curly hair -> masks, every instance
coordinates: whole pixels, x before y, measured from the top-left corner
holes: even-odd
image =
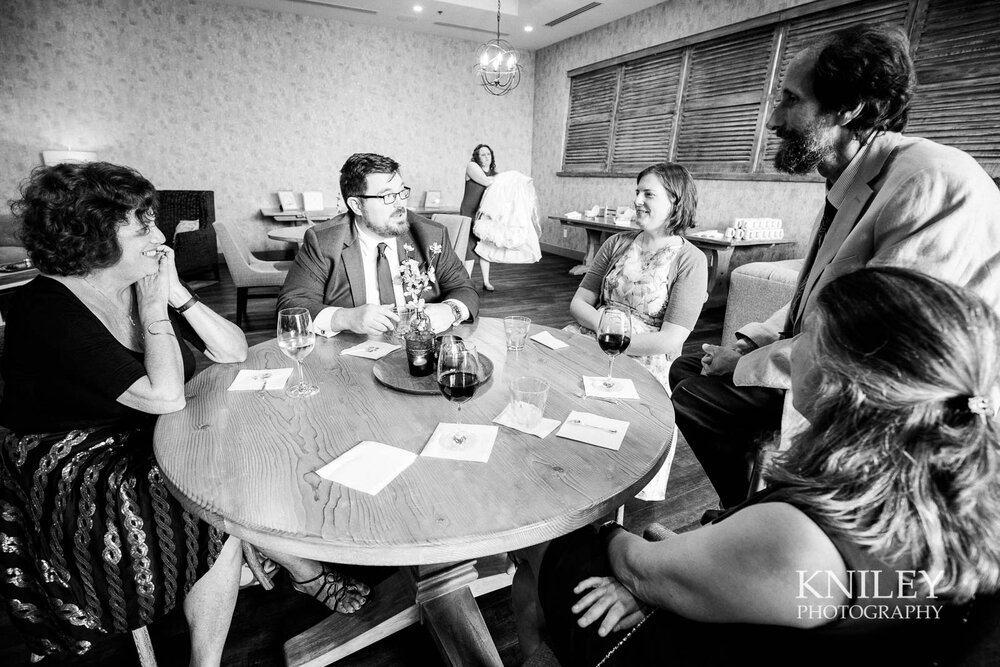
[[[816,96],[822,111],[835,112],[854,108],[863,103],[862,111],[845,126],[858,134],[873,130],[901,132],[907,123],[910,103],[916,82],[907,36],[900,29],[884,25],[860,23],[834,32],[819,47],[813,74],[813,83]]]
[[[829,534],[839,534],[887,562],[911,562],[914,568],[942,575],[935,593],[942,599],[962,604],[977,593],[1000,589],[1000,447],[1000,426],[995,415],[972,406],[971,397],[988,397],[994,409],[1000,399],[1000,318],[977,294],[923,274],[901,268],[870,268],[836,279],[819,294],[815,357],[821,379],[810,425],[796,437],[793,447],[781,457],[768,476],[778,487],[774,498],[801,508]]]
[[[345,204],[349,198],[366,194],[368,174],[397,174],[400,169],[400,164],[393,159],[376,154],[366,153],[355,153],[346,160],[341,170],[339,181],[343,200]]]
[[[649,174],[655,174],[673,200],[673,207],[667,223],[667,231],[672,234],[680,234],[685,230],[695,226],[695,215],[697,207],[697,189],[693,178],[688,170],[680,164],[665,162],[651,165],[640,172],[636,179],[636,184]]]
[[[478,165],[478,154],[481,148],[486,148],[490,151],[491,161],[488,169],[484,171],[487,176],[496,176],[495,154],[492,148],[485,144],[479,144],[474,149],[472,153],[471,160],[474,163]]]
[[[152,184],[134,169],[103,162],[71,163],[36,167],[20,187],[21,198],[10,202],[11,210],[21,221],[20,237],[32,260],[41,272],[51,275],[82,276],[94,270],[112,266],[120,260],[122,251],[117,239],[117,228],[127,223],[128,214],[134,211],[137,217],[147,228],[155,223],[156,191]]]

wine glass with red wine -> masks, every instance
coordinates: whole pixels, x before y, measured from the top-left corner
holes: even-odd
[[[600,347],[610,358],[608,376],[603,383],[604,387],[608,389],[614,388],[615,384],[612,374],[615,357],[624,352],[629,346],[632,334],[631,325],[631,319],[628,313],[615,308],[605,308],[601,315],[597,335],[597,339]]]
[[[460,340],[444,340],[438,354],[437,378],[439,387],[444,397],[457,405],[457,423],[460,427],[462,423],[461,406],[472,398],[481,379],[482,373],[480,361],[474,346]],[[460,428],[453,433],[451,440],[442,443],[445,447],[453,449],[462,449],[467,443],[470,435]]]

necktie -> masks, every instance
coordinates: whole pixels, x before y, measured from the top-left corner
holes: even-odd
[[[825,205],[824,213],[819,225],[815,242],[811,247],[803,267],[799,275],[795,292],[788,311],[785,329],[782,333],[782,337],[790,337],[799,331],[800,325],[799,310],[804,293],[805,286],[811,272],[815,259],[836,214],[837,210],[827,198]]]
[[[379,243],[377,247],[378,255],[376,265],[376,271],[379,295],[381,304],[395,305],[395,300],[391,272],[390,273],[389,261],[385,254],[387,244],[383,243]]]

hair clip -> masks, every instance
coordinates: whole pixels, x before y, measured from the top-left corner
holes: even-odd
[[[981,396],[973,396],[968,399],[968,408],[969,412],[979,415],[984,415],[992,417],[996,417],[998,406],[994,405],[992,401],[989,397]]]

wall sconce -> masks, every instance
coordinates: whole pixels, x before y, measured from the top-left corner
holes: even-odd
[[[43,165],[50,166],[63,163],[80,163],[96,161],[97,157],[96,152],[90,151],[68,150],[45,150],[41,152]]]

